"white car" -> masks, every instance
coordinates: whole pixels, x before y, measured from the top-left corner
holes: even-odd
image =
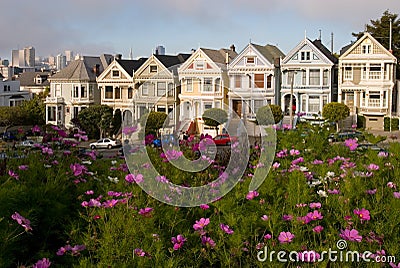
[[[118,140],[114,140],[109,138],[102,138],[95,142],[91,143],[89,145],[91,149],[102,148],[106,148],[110,149],[114,147],[117,147],[121,145],[119,141]]]
[[[25,140],[21,142],[20,145],[22,147],[33,147],[35,146],[35,142],[32,140]]]

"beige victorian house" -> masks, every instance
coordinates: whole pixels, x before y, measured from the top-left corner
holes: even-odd
[[[339,59],[339,76],[338,82],[339,88],[338,101],[346,104],[350,109],[352,115],[361,115],[365,117],[366,125],[366,129],[370,129],[383,130],[384,122],[384,117],[390,117],[392,114],[393,92],[395,81],[395,68],[397,59],[373,37],[368,33],[364,33],[364,35],[353,44],[342,49]]]
[[[227,70],[227,66],[237,55],[232,45],[230,49],[222,49],[218,50],[203,48],[197,49],[182,66],[178,68],[178,73],[181,86],[181,91],[179,95],[180,105],[180,119],[183,130],[192,122],[197,121],[197,126],[199,133],[208,132],[203,122],[202,117],[205,110],[212,108],[220,108],[224,109],[224,105],[228,105],[228,94],[229,80]]]
[[[120,55],[117,55],[107,68],[97,77],[97,82],[100,93],[101,104],[111,106],[115,113],[118,109],[121,113],[124,126],[125,125],[131,125],[137,117],[135,110],[135,100],[137,93],[134,80],[135,71],[139,69],[142,64],[148,59],[144,58],[141,58],[137,60],[133,60],[121,59]]]

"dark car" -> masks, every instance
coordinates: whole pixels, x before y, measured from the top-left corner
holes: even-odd
[[[362,144],[358,144],[357,149],[359,151],[364,151],[371,150],[379,152],[384,152],[388,153],[389,152],[385,149],[375,144],[369,143],[364,143]]]
[[[232,137],[228,134],[219,134],[213,138],[214,143],[217,145],[230,145],[234,142],[237,141],[237,137]]]
[[[347,131],[342,131],[337,133],[333,133],[328,136],[328,141],[330,142],[343,141],[347,139],[351,139],[362,140],[363,138],[363,133],[359,131],[355,130],[349,130]]]

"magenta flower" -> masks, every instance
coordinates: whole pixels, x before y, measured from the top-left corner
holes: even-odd
[[[397,185],[396,184],[392,182],[388,182],[387,185],[387,187],[394,189],[396,189]]]
[[[379,170],[379,166],[375,164],[371,163],[372,164],[369,164],[367,168],[369,171],[378,170]]]
[[[321,255],[313,250],[308,251],[307,249],[307,251],[299,252],[298,255],[298,259],[303,262],[315,262],[319,260]]]
[[[313,230],[313,232],[317,233],[321,233],[323,231],[324,227],[319,225],[315,226],[312,230]]]
[[[181,151],[171,150],[167,150],[164,155],[164,157],[163,157],[160,155],[162,158],[166,158],[167,161],[175,160],[179,158],[183,155],[183,152]]]
[[[381,151],[378,153],[378,157],[383,157],[384,158],[388,157],[388,153],[383,151]]]
[[[19,180],[19,175],[15,172],[13,170],[9,170],[8,172],[9,176],[17,180]]]
[[[145,207],[147,208],[143,208],[139,210],[139,214],[143,216],[149,216],[149,215],[153,210],[153,208],[149,207]]]
[[[315,165],[323,164],[323,161],[321,160],[315,159],[312,163]]]
[[[276,162],[274,162],[272,166],[273,169],[276,169],[280,167],[280,163]]]
[[[25,230],[25,231],[29,231],[33,229],[31,228],[30,224],[30,221],[27,219],[23,217],[17,212],[15,212],[11,217],[12,219],[17,221],[18,224],[22,226]]]
[[[85,166],[78,163],[75,163],[70,165],[70,168],[74,176],[79,176],[83,174],[87,171],[87,168]]]
[[[358,145],[357,140],[355,139],[348,139],[346,140],[345,141],[345,146],[346,146],[351,150],[349,151],[353,151],[357,149]]]
[[[264,215],[260,218],[264,221],[267,221],[269,219],[267,215]]]
[[[375,189],[369,189],[365,191],[366,194],[373,195],[377,192],[377,191],[376,187]]]
[[[129,183],[137,182],[136,183],[138,184],[142,182],[143,182],[143,175],[141,174],[133,175],[135,174],[128,174],[125,176],[125,180]]]
[[[132,127],[127,127],[123,128],[122,133],[126,135],[129,135],[137,131],[138,127],[136,126],[130,126]]]
[[[40,133],[41,131],[40,127],[38,125],[34,125],[36,126],[32,127],[32,129],[31,129],[33,133]]]
[[[317,203],[311,203],[310,202],[309,207],[313,209],[317,209],[321,208],[321,203],[319,202],[315,202]]]
[[[251,200],[260,195],[259,194],[257,191],[251,191],[246,195],[246,199]]]
[[[134,249],[134,254],[137,256],[142,257],[146,256],[146,252],[139,248],[135,248],[137,249]]]
[[[28,165],[21,165],[17,168],[19,168],[19,170],[27,170],[28,169]]]
[[[70,245],[66,245],[66,246],[59,248],[56,254],[56,255],[61,256],[62,256],[66,253],[71,250],[72,247]]]
[[[222,223],[220,225],[221,230],[222,230],[227,234],[233,234],[234,232],[229,226]]]
[[[297,221],[303,224],[308,224],[311,220],[312,219],[306,216],[302,216],[304,217],[297,217]]]
[[[175,237],[173,237],[172,236],[171,241],[174,245],[173,244],[173,249],[176,250],[180,249],[187,240],[183,235],[179,234]]]
[[[46,268],[50,267],[51,263],[49,259],[45,258],[41,259],[43,260],[39,260],[31,267],[34,268]]]
[[[286,215],[285,213],[282,217],[282,220],[285,221],[291,221],[293,218],[293,216],[288,214]]]
[[[75,246],[71,248],[71,251],[72,255],[78,255],[80,251],[82,251],[86,249],[86,246],[84,245],[75,245]]]
[[[156,180],[159,182],[164,183],[169,183],[169,180],[164,176],[157,175],[155,179]]]
[[[205,204],[201,204],[200,207],[201,209],[205,210],[209,209],[209,205]]]
[[[299,155],[300,154],[299,150],[293,149],[292,149],[289,151],[291,156]]]
[[[204,230],[202,229],[210,223],[210,222],[209,218],[202,218],[198,221],[196,221],[196,222],[193,226],[194,230]]]
[[[398,199],[400,199],[400,192],[393,192],[393,196]]]
[[[329,189],[326,191],[330,194],[340,194],[340,190],[336,189],[331,189],[333,190]]]
[[[93,190],[89,190],[84,193],[87,195],[93,195],[94,193],[94,191]]]
[[[294,239],[295,235],[290,232],[280,232],[279,236],[278,237],[279,242],[282,244],[290,243]]]
[[[362,237],[358,232],[356,229],[344,229],[346,230],[342,230],[340,234],[340,237],[346,240],[351,241],[361,242],[362,241]]]
[[[107,200],[102,203],[102,207],[109,208],[116,207],[114,206],[118,204],[118,200],[114,199],[110,199],[112,200]]]
[[[300,163],[304,162],[304,158],[302,157],[298,157],[300,158],[295,159],[290,163],[293,165],[298,165]]]
[[[202,236],[201,239],[202,244],[206,246],[208,246],[212,248],[214,248],[216,245],[214,241],[209,237],[205,236]]]
[[[272,238],[271,234],[266,234],[265,236],[264,234],[264,239],[267,240],[271,239]]]
[[[51,148],[47,147],[43,147],[42,150],[42,154],[54,155],[53,154],[53,150]]]
[[[370,214],[369,210],[367,210],[364,208],[360,209],[355,209],[354,208],[353,213],[356,215],[362,220],[370,220]]]

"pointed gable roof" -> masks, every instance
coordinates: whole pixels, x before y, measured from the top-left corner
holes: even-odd
[[[80,58],[69,63],[67,67],[63,68],[62,70],[51,77],[49,77],[49,80],[66,80],[81,81],[85,81],[96,82],[96,74],[93,69],[94,66],[99,65],[99,74],[103,72],[108,65],[105,60],[106,58],[101,59],[100,57],[84,56]],[[111,55],[108,56],[112,57]]]
[[[143,57],[137,60],[132,60],[116,59],[116,60],[121,67],[132,77],[134,73],[134,71],[137,71],[146,61],[148,59]]]
[[[284,58],[285,56],[283,52],[277,47],[273,45],[268,44],[264,46],[259,45],[255,44],[252,43],[253,47],[257,49],[271,64],[274,64],[275,59],[280,58]]]
[[[167,68],[180,64],[181,64],[187,60],[191,55],[192,54],[187,54],[181,53],[177,55],[160,55],[154,54],[154,58],[155,56],[160,62],[162,64]]]
[[[217,50],[204,48],[200,48],[211,60],[215,62],[215,63],[226,64],[226,55],[228,52],[228,56],[229,62],[233,60],[237,55],[238,54],[234,51],[230,49],[222,49],[224,48]]]
[[[312,50],[315,55],[321,60],[327,64],[334,64],[338,62],[338,59],[332,55],[331,54],[329,50],[323,45],[321,41],[317,39],[317,40],[312,41],[308,38],[304,38],[301,42],[298,43],[296,47],[291,50],[282,61],[282,64],[288,64],[297,53],[306,47],[308,51],[309,50]],[[309,62],[316,60],[314,59]]]
[[[326,56],[332,63],[337,64],[338,62],[338,58],[333,55],[322,43],[320,39],[315,39],[315,40],[311,42]]]

